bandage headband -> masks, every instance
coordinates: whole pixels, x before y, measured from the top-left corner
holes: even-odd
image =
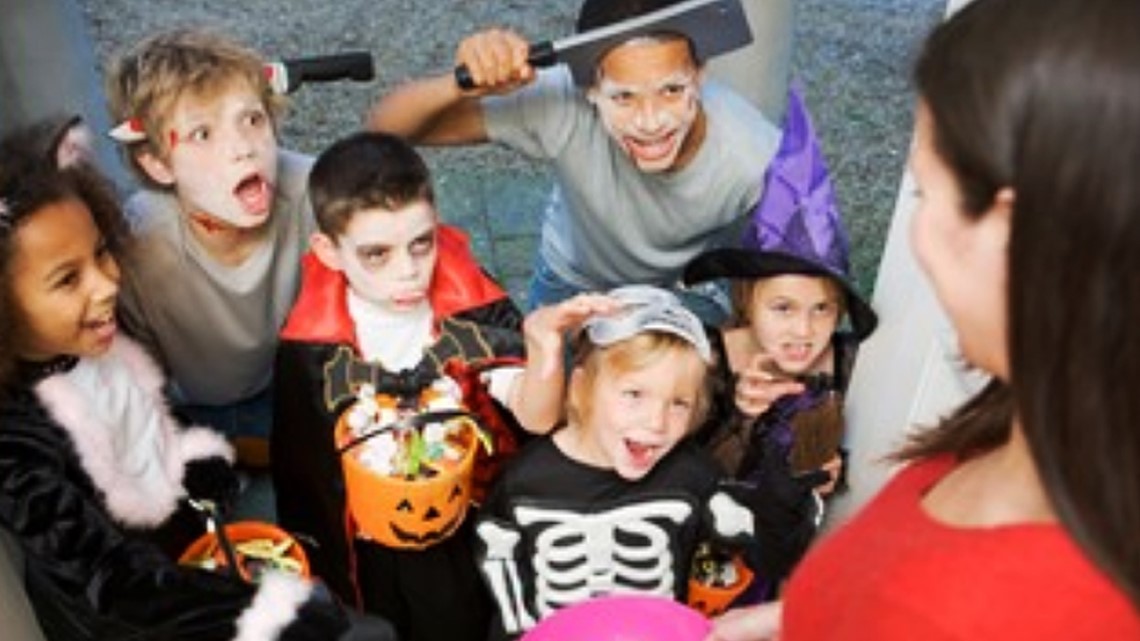
[[[665,290],[645,285],[630,285],[613,289],[607,294],[622,303],[622,309],[612,314],[594,316],[584,324],[587,338],[596,345],[607,346],[648,331],[659,331],[674,335],[691,344],[706,363],[712,363],[711,349],[707,336],[699,319],[681,304],[677,297]]]
[[[115,141],[124,144],[129,144],[147,141],[147,134],[141,119],[136,117],[132,117],[124,120],[110,130],[107,134]],[[271,89],[275,94],[282,95],[286,94],[293,87],[290,87],[285,62],[271,62],[263,65],[262,71]]]

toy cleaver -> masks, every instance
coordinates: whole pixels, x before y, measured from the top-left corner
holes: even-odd
[[[702,61],[750,44],[753,38],[747,19],[739,0],[688,0],[659,10],[562,39],[535,43],[530,46],[528,61],[534,67],[547,67],[562,63],[568,65],[576,85],[585,87],[593,83],[596,63],[609,49],[633,38],[667,32],[683,34],[692,42],[697,56]],[[454,73],[458,85],[464,89],[474,89],[474,82],[467,68],[462,65],[455,68]]]
[[[316,82],[327,82],[347,79],[362,82],[374,80],[375,74],[372,56],[369,52],[358,51],[338,54],[288,59],[267,63],[266,72],[271,86],[276,93],[283,94],[292,93],[304,84]]]

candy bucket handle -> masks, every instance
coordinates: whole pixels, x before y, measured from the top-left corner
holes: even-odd
[[[461,418],[469,418],[477,430],[481,430],[476,417],[471,412],[463,410],[437,410],[412,415],[401,419],[393,424],[387,425],[352,439],[338,449],[338,455],[343,455],[350,450],[378,435],[393,429],[406,428],[418,428],[434,422],[445,422]]]

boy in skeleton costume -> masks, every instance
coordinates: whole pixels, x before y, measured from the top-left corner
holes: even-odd
[[[140,346],[119,333],[114,318],[120,275],[116,255],[123,243],[123,226],[112,190],[85,162],[57,168],[57,151],[13,142],[30,140],[18,133],[0,146],[0,299],[0,524],[23,552],[25,587],[45,637],[53,641],[133,639],[196,640],[250,639],[319,640],[340,638],[345,632],[363,633],[329,597],[298,576],[269,572],[254,586],[234,576],[178,566],[155,540],[177,529],[190,497],[225,507],[236,495],[238,485],[230,467],[233,451],[220,435],[201,427],[184,428],[169,415],[162,395],[163,377]],[[382,622],[371,633],[351,638],[391,639],[390,628]]]
[[[302,291],[284,329],[276,363],[276,420],[270,441],[279,522],[305,542],[314,571],[343,599],[392,619],[402,638],[438,641],[483,640],[491,609],[472,562],[470,519],[448,536],[425,519],[427,531],[414,533],[417,550],[387,547],[368,537],[356,524],[346,504],[345,481],[333,434],[338,416],[356,400],[358,389],[367,384],[380,393],[413,400],[421,390],[446,374],[460,384],[462,401],[494,439],[493,458],[481,454],[475,469],[476,486],[487,484],[501,459],[516,450],[517,421],[525,428],[543,432],[554,425],[561,411],[561,396],[530,371],[556,370],[561,361],[560,344],[545,350],[531,339],[531,321],[525,338],[519,330],[521,317],[503,290],[480,269],[460,230],[439,223],[426,164],[414,150],[395,136],[364,132],[336,142],[316,160],[309,183],[319,231],[311,237],[312,252],[305,257]]]
[[[753,514],[718,488],[719,471],[713,461],[685,437],[705,413],[710,348],[700,321],[668,291],[639,285],[614,289],[609,296],[620,306],[616,312],[589,316],[575,354],[567,395],[568,423],[552,435],[529,444],[507,468],[480,513],[477,527],[480,568],[499,606],[493,637],[511,638],[525,631],[556,609],[595,596],[616,592],[643,592],[685,599],[691,561],[698,543],[709,538],[735,543],[744,542],[753,531]]]

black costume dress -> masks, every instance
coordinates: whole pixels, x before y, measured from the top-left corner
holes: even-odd
[[[257,587],[226,575],[179,566],[155,541],[155,535],[173,521],[190,487],[223,489],[233,480],[227,461],[233,455],[223,438],[203,428],[182,428],[167,413],[161,394],[162,376],[140,347],[119,335],[105,355],[89,359],[60,358],[48,363],[23,365],[16,381],[4,389],[0,409],[0,524],[12,535],[24,554],[26,590],[45,636],[51,640],[179,639],[335,639],[350,626],[343,613],[331,600],[314,597],[311,584],[291,575],[270,574]],[[196,498],[223,499],[196,491]]]
[[[832,339],[834,376],[817,375],[806,380],[804,392],[779,398],[765,413],[750,422],[738,412],[734,398],[736,374],[731,371],[722,332],[707,327],[716,362],[713,377],[713,401],[708,418],[695,435],[695,440],[715,452],[732,452],[730,464],[718,457],[728,476],[740,483],[753,488],[767,498],[758,505],[758,535],[768,544],[761,547],[755,565],[758,570],[753,589],[742,597],[742,602],[772,598],[780,582],[784,580],[806,552],[822,520],[823,502],[813,491],[815,484],[824,478],[823,473],[793,474],[790,460],[796,416],[821,408],[824,402],[841,402],[859,343],[852,334],[836,333]],[[833,413],[830,418],[842,422],[842,415]],[[844,484],[842,475],[838,487]]]
[[[477,265],[462,233],[452,227],[439,227],[439,256],[429,295],[437,326],[437,339],[415,368],[394,373],[360,358],[354,325],[347,308],[347,284],[342,274],[328,269],[311,255],[305,258],[301,293],[282,334],[275,366],[275,424],[269,441],[279,523],[305,544],[314,573],[344,600],[391,620],[405,641],[484,640],[491,608],[472,561],[470,518],[448,538],[420,550],[387,548],[360,535],[347,508],[343,470],[333,436],[338,416],[356,400],[356,391],[364,384],[397,397],[413,396],[445,372],[461,384],[464,404],[493,436],[495,456],[480,454],[475,471],[476,495],[486,488],[502,460],[517,449],[521,433],[510,414],[493,400],[478,375],[487,368],[501,364],[520,365],[522,353],[521,315],[502,289]]]

